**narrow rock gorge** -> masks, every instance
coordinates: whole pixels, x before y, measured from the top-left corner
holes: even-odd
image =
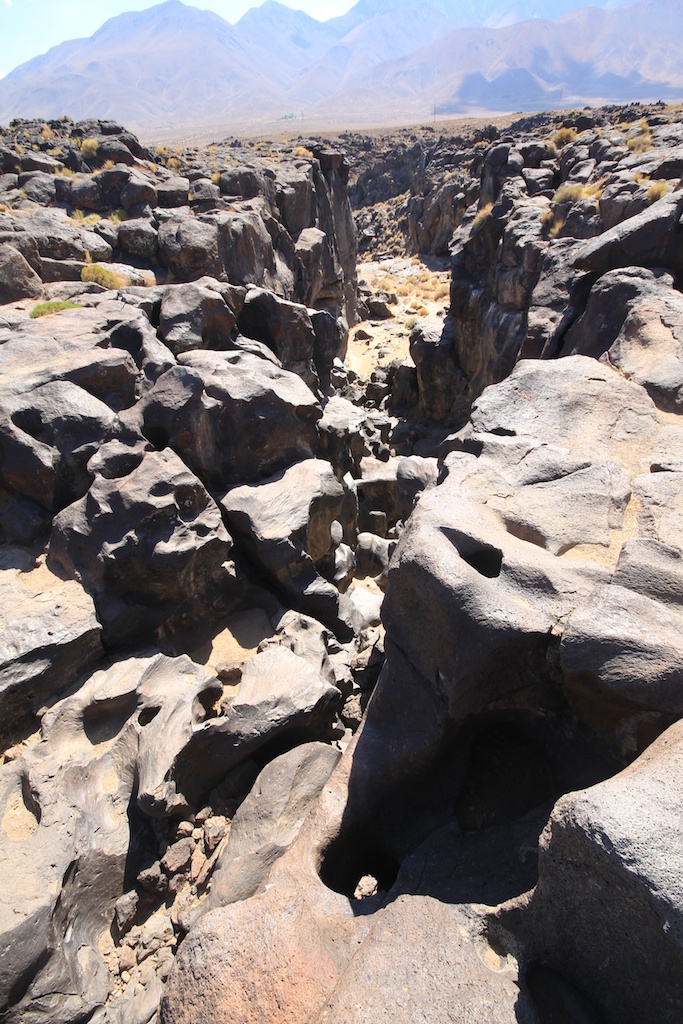
[[[6,1024],[322,1024],[484,1022],[488,1024],[675,1024],[683,1006],[683,420],[683,241],[683,113],[679,107],[634,105],[465,126],[457,137],[426,130],[281,141],[227,139],[203,148],[149,148],[113,121],[16,121],[0,132],[0,795],[0,1011]]]

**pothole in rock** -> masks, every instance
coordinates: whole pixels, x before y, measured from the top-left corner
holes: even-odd
[[[428,895],[449,903],[495,906],[531,890],[537,882],[538,840],[556,800],[565,792],[581,789],[608,778],[622,767],[589,732],[578,725],[568,710],[547,712],[517,710],[484,714],[454,732],[423,777],[393,791],[362,820],[355,820],[354,798],[350,798],[340,834],[325,851],[319,875],[325,886],[350,898],[356,914],[370,914],[401,894]],[[356,754],[357,771],[362,773],[363,743],[362,736]]]
[[[399,862],[376,841],[360,834],[349,834],[334,841],[327,849],[320,876],[326,886],[336,892],[346,896],[352,900],[364,900],[379,894],[385,895],[395,884],[399,870]]]

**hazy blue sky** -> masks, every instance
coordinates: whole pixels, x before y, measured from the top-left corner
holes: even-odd
[[[157,5],[161,0],[0,0],[0,78],[19,65],[63,41],[92,35],[107,19],[127,11],[141,10]],[[344,13],[352,7],[356,0],[279,0],[287,6],[303,10],[320,20]],[[261,5],[262,0],[192,0],[189,6],[212,10],[233,24],[249,8]]]

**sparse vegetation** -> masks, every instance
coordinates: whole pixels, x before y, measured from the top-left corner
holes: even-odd
[[[217,185],[220,183],[221,173],[220,171],[216,171],[212,173],[211,178],[212,183]]]
[[[586,187],[581,184],[573,184],[565,183],[559,187],[554,196],[552,201],[554,205],[559,205],[568,202],[574,203],[585,197],[586,193]]]
[[[640,121],[638,133],[627,140],[627,145],[630,151],[634,153],[641,153],[649,151],[653,148],[651,130],[647,121],[644,118]]]
[[[565,146],[574,142],[577,136],[576,129],[572,128],[563,127],[556,132],[552,139],[553,146],[554,145],[558,151]]]
[[[121,224],[124,221],[128,219],[128,213],[124,208],[120,208],[108,214],[108,219],[117,226]]]
[[[54,132],[46,122],[42,127],[41,132],[41,138],[45,141],[51,141],[56,137]]]
[[[102,219],[100,215],[96,213],[86,214],[82,209],[76,208],[71,214],[71,219],[87,224],[91,226],[98,223]]]
[[[493,207],[493,202],[488,202],[479,210],[474,218],[472,225],[472,230],[476,231],[486,222],[491,214]]]
[[[313,153],[309,149],[303,146],[297,146],[294,152],[294,156],[300,158],[313,158]]]
[[[80,147],[82,155],[87,159],[91,159],[96,156],[99,148],[99,145],[96,139],[89,138],[83,140]]]
[[[646,198],[649,205],[651,205],[671,192],[671,186],[669,182],[662,180],[652,183],[648,189]]]
[[[60,312],[67,309],[72,309],[83,308],[80,304],[67,301],[58,301],[54,300],[44,302],[37,305],[32,309],[29,315],[31,319],[36,319],[49,314]]]
[[[91,282],[98,284],[107,289],[115,290],[125,287],[130,284],[130,279],[121,274],[104,267],[99,264],[93,264],[84,267],[81,273],[81,281],[85,283]]]

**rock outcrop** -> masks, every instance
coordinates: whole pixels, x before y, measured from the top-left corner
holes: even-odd
[[[356,246],[344,157],[318,139],[302,150],[283,144],[264,158],[233,141],[200,150],[147,152],[121,125],[16,123],[2,136],[0,188],[0,348],[0,573],[4,613],[0,646],[0,857],[7,882],[0,892],[0,1013],[9,1024],[189,1024],[212,1019],[301,1024],[462,1020],[533,1024],[676,1021],[680,1002],[680,770],[683,705],[683,451],[679,224],[682,130],[657,108],[522,121],[502,138],[490,127],[455,144],[407,145],[356,175],[354,199],[374,206],[378,228],[401,203],[413,245],[438,254],[452,241],[451,308],[429,320],[417,306],[409,353],[362,380],[345,361],[348,329],[357,311],[391,325],[398,296],[356,286]]]

